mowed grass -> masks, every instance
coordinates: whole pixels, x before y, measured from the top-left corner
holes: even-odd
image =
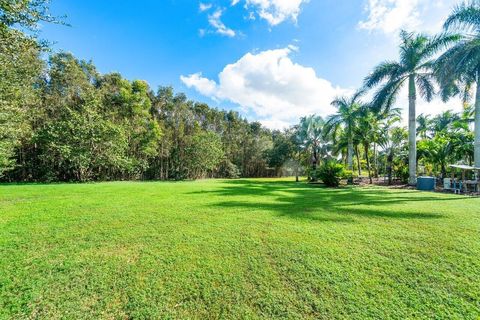
[[[199,319],[310,318],[320,319],[345,318],[437,318],[479,319],[480,313],[480,199],[439,194],[377,188],[347,188],[334,190],[283,180],[214,180],[206,181],[170,183],[121,182],[117,183],[38,185],[0,185],[0,319],[118,319],[195,318]]]

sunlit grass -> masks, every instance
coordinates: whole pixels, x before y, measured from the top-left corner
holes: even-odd
[[[0,318],[90,319],[97,318],[346,318],[477,318],[480,314],[480,200],[449,195],[377,188],[346,188],[334,190],[283,180],[236,180],[168,183],[123,183],[36,185],[0,185]]]

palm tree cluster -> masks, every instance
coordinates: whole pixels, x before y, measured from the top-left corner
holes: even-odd
[[[415,185],[420,161],[424,171],[435,172],[438,168],[442,175],[446,174],[448,162],[461,161],[480,167],[480,0],[459,3],[447,19],[442,33],[435,36],[404,31],[400,31],[399,57],[397,61],[385,61],[377,65],[365,79],[362,89],[350,97],[340,97],[331,102],[338,112],[324,120],[315,118],[302,119],[301,128],[313,119],[318,122],[315,130],[323,122],[322,139],[333,142],[332,153],[338,155],[342,155],[349,170],[353,171],[355,166],[360,175],[362,167],[366,168],[370,181],[382,171],[386,173],[390,183],[394,170],[398,176],[408,176],[408,184]],[[446,112],[432,119],[425,115],[416,116],[416,105],[419,98],[429,102],[437,95],[445,102],[454,97],[462,97],[465,111],[461,114]],[[408,93],[408,129],[399,128],[400,112],[395,103],[405,87]],[[371,100],[367,102],[363,100],[367,96],[372,96]],[[474,125],[474,135],[470,129],[470,122]],[[319,160],[314,156],[315,167]],[[354,156],[357,160],[354,166]]]

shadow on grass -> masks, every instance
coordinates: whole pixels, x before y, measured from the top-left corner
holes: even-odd
[[[354,217],[364,217],[390,219],[438,219],[444,216],[436,211],[426,202],[433,201],[448,201],[457,200],[457,198],[441,198],[423,193],[419,194],[414,191],[396,191],[378,188],[356,188],[348,187],[337,189],[329,189],[321,186],[295,182],[279,181],[245,180],[238,180],[224,181],[225,185],[218,189],[210,191],[204,191],[192,192],[196,194],[214,194],[222,197],[225,201],[218,202],[213,206],[232,209],[237,208],[243,208],[249,210],[260,210],[273,212],[280,216],[286,216],[297,219],[306,219],[318,221],[352,222]],[[417,202],[416,209],[399,208],[398,204]],[[245,202],[237,197],[249,197]]]

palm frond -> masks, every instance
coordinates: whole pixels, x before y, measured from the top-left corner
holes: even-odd
[[[428,75],[417,75],[416,79],[416,83],[419,90],[421,96],[428,102],[430,102],[433,98],[435,94],[435,90],[432,77]]]
[[[455,7],[452,13],[447,19],[444,24],[444,29],[448,30],[455,29],[473,29],[476,31],[480,31],[480,5],[478,1],[465,1]]]
[[[399,77],[404,71],[402,67],[399,63],[392,61],[386,61],[379,64],[370,75],[367,76],[364,81],[365,88],[371,88],[388,79],[395,79]]]
[[[396,100],[397,95],[399,91],[403,85],[406,78],[405,76],[394,81],[388,83],[377,91],[375,94],[371,104],[370,105],[370,109],[374,110],[374,112],[383,112],[387,111],[391,109]]]
[[[424,59],[428,58],[442,50],[448,49],[451,45],[459,41],[463,38],[461,34],[453,34],[443,33],[430,38],[429,39],[421,53],[422,58]]]

